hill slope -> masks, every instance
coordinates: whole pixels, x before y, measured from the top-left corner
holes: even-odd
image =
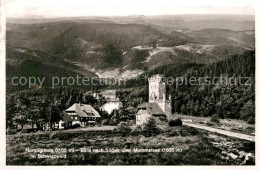
[[[254,30],[244,30],[236,31],[228,29],[219,28],[221,24],[217,28],[212,28],[208,25],[206,29],[198,30],[191,27],[189,28],[183,27],[183,23],[194,22],[199,19],[183,20],[168,16],[168,20],[164,18],[156,17],[152,18],[143,16],[139,17],[131,16],[129,17],[110,18],[103,17],[101,21],[100,18],[71,21],[73,20],[69,19],[65,21],[57,21],[34,24],[7,24],[7,44],[17,48],[23,48],[36,53],[42,53],[44,57],[39,58],[31,55],[31,59],[48,64],[56,64],[65,68],[84,75],[97,75],[101,76],[112,75],[115,77],[120,77],[133,78],[129,75],[137,76],[148,70],[152,70],[167,64],[182,64],[189,63],[208,64],[222,60],[236,54],[242,54],[247,48],[254,48]],[[182,30],[173,29],[171,27],[181,25]],[[211,22],[204,18],[203,22]],[[43,61],[42,58],[49,58]],[[234,20],[236,23],[240,21]],[[177,25],[172,24],[177,22]],[[247,22],[247,20],[241,22]]]
[[[44,77],[44,82],[43,87],[52,87],[52,78],[57,76],[61,80],[62,77],[72,77],[76,80],[77,75],[80,77],[97,77],[94,73],[90,72],[79,67],[64,61],[56,59],[44,53],[38,51],[30,50],[26,48],[18,48],[7,46],[6,55],[7,53],[6,60],[6,83],[7,93],[19,90],[23,90],[28,89],[28,81],[26,85],[13,85],[11,81],[13,77],[26,77],[27,81],[30,77],[38,77],[41,81]],[[37,81],[37,85],[31,88],[39,88],[40,83],[41,82]],[[81,87],[88,90],[92,87],[88,86],[82,86],[81,84]],[[68,85],[67,81],[63,81],[65,82],[63,85]],[[77,87],[77,84],[75,84],[74,87]],[[62,85],[61,81],[59,85]]]

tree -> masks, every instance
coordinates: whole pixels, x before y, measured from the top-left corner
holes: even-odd
[[[182,104],[181,109],[181,113],[184,114],[186,113],[186,109],[185,104]]]
[[[219,116],[217,114],[213,114],[211,118],[211,121],[216,123],[220,123]]]
[[[143,131],[144,131],[145,136],[149,137],[150,136],[158,134],[160,131],[158,127],[157,128],[156,120],[152,117],[150,117],[144,125]]]
[[[6,104],[6,124],[7,128],[13,128],[13,119],[15,116],[16,108],[17,108],[16,106],[15,97],[12,95],[8,96],[7,95]]]
[[[169,124],[170,127],[177,126],[182,126],[182,120],[180,118],[176,118],[178,119],[170,120],[168,124]]]
[[[18,111],[17,113],[16,111],[14,118],[13,117],[13,122],[16,123],[16,124],[21,126],[21,128],[22,130],[24,126],[27,122],[28,124],[27,115],[27,107],[23,105],[23,106],[20,107]]]
[[[249,101],[245,103],[240,112],[240,118],[244,120],[248,121],[248,123],[253,124],[255,123],[255,106],[251,100],[249,100]]]
[[[186,107],[186,109],[189,115],[193,115],[194,111],[194,104],[193,100],[188,100]]]

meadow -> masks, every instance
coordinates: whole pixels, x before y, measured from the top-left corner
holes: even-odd
[[[66,131],[42,132],[36,133],[7,135],[6,165],[214,165],[237,164],[237,162],[231,159],[227,160],[221,158],[221,150],[213,146],[209,141],[208,135],[205,133],[189,127],[184,126],[182,127],[178,127],[166,128],[157,135],[147,136],[143,135],[141,132],[133,131],[127,135],[115,130],[113,131]],[[34,149],[46,149],[58,151],[54,153],[36,153],[30,152]],[[44,158],[44,155],[56,155],[55,157]],[[148,151],[145,149],[151,149],[156,151]],[[138,149],[142,151],[136,152],[133,151]],[[61,157],[57,159],[57,154],[61,156]]]

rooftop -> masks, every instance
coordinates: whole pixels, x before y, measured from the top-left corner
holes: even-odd
[[[161,115],[165,115],[166,117],[166,115],[162,110],[157,103],[143,103],[139,105],[138,108],[139,109],[145,109],[150,113],[148,114],[155,115],[159,115],[157,116]]]
[[[65,112],[75,112],[75,113],[79,115],[77,116],[84,117],[101,117],[97,111],[90,105],[86,104],[82,104],[76,103],[72,105],[72,106],[65,110]]]

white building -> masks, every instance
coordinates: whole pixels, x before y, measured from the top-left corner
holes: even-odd
[[[164,81],[163,83],[163,75],[157,74],[152,76],[148,79],[149,81],[149,103],[142,103],[142,104],[138,106],[138,111],[136,115],[136,124],[139,125],[140,125],[146,122],[149,117],[154,116],[165,116],[169,117],[171,113],[171,97],[169,94],[169,100],[166,99],[166,85]]]
[[[100,122],[101,117],[97,111],[90,105],[78,103],[74,103],[74,104],[64,111],[71,117],[72,121],[72,125],[77,124],[83,125],[83,126],[87,125],[91,123],[96,124]]]

